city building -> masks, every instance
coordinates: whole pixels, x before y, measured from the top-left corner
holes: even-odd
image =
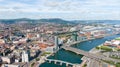
[[[23,51],[22,54],[22,62],[29,62],[29,55],[28,51]]]
[[[55,36],[55,43],[54,41],[55,45],[55,51],[57,51],[59,46],[58,45],[59,41],[58,40],[58,36]]]

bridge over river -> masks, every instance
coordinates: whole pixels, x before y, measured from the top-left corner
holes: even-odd
[[[52,63],[53,62],[55,64],[61,65],[65,64],[66,66],[67,67],[79,67],[79,64],[76,64],[64,61],[60,60],[50,59],[45,59],[45,61],[49,62],[47,63]]]
[[[83,55],[91,59],[98,61],[104,61],[102,60],[107,61],[112,61],[116,63],[120,62],[120,60],[114,59],[107,57],[106,57],[102,55],[95,54],[82,50],[72,47],[66,46],[62,46],[63,49],[73,52],[77,54]]]

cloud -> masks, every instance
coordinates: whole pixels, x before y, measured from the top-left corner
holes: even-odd
[[[47,17],[56,17],[60,16],[62,18],[75,18],[75,20],[78,16],[78,20],[80,18],[86,19],[88,18],[95,19],[93,18],[100,19],[100,15],[101,16],[107,19],[109,18],[111,19],[113,18],[120,19],[118,15],[120,15],[120,0],[33,0],[35,1],[31,0],[18,0],[20,1],[14,0],[0,0],[1,4],[0,2],[0,16],[1,14],[0,19],[4,14],[8,16],[9,16],[9,13],[11,13],[10,15],[12,18],[14,13],[16,15],[23,14],[23,17],[27,17],[31,16],[27,14],[32,14],[34,18],[37,15],[35,14],[40,14],[44,17],[46,18]],[[72,15],[75,14],[74,16]],[[5,14],[6,13],[8,14]]]

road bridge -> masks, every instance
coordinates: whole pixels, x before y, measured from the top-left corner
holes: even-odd
[[[83,55],[91,59],[98,61],[104,61],[102,60],[108,61],[112,61],[116,63],[120,62],[120,60],[114,59],[107,57],[106,57],[102,55],[95,54],[82,50],[72,47],[66,46],[62,46],[63,49],[73,52],[77,54]]]

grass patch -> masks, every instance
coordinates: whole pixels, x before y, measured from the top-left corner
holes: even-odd
[[[112,51],[112,48],[111,48],[107,46],[97,46],[96,49],[99,49],[107,51]]]
[[[31,67],[33,67],[35,63],[34,61],[31,65]]]
[[[39,61],[40,59],[41,58],[36,58],[36,61]]]
[[[113,48],[117,51],[120,51],[120,49],[118,48]]]
[[[52,53],[49,52],[45,52],[40,56],[45,56]]]
[[[120,36],[119,38],[114,39],[116,40],[120,40]]]
[[[116,67],[120,67],[120,63],[118,63],[117,62]]]
[[[87,64],[83,64],[85,65],[81,67],[87,67]]]

